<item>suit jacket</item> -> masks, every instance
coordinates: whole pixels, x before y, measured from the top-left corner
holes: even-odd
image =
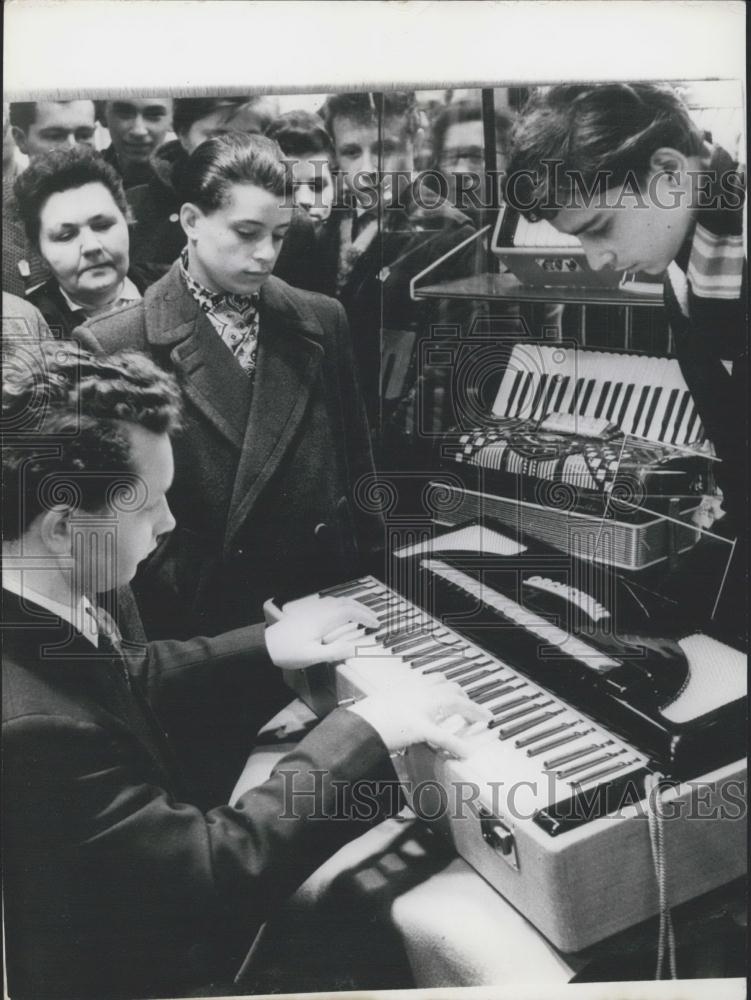
[[[374,730],[351,712],[337,710],[298,745],[266,783],[246,793],[234,807],[223,806],[205,815],[192,803],[154,710],[175,699],[190,697],[195,714],[208,714],[205,696],[218,686],[229,688],[237,700],[252,697],[251,679],[266,658],[258,625],[210,640],[157,643],[127,651],[124,658],[102,656],[71,625],[4,590],[3,720],[3,881],[9,994],[18,1000],[175,996],[219,982],[228,985],[262,920],[326,858],[364,828],[353,822],[306,821],[315,808],[328,817],[335,812],[334,780],[353,781],[389,766],[385,748]],[[302,818],[279,819],[286,810]],[[323,771],[314,786],[311,769]]]
[[[188,158],[178,140],[163,145],[151,162],[152,174],[148,182],[128,188],[127,195],[134,221],[130,231],[132,260],[137,263],[155,265],[165,270],[177,259],[186,243],[186,237],[178,219],[178,214],[183,200],[179,192],[179,180],[181,168]],[[303,211],[296,210],[274,269],[275,275],[293,286],[312,291],[326,291],[320,284],[320,277],[315,266],[315,228]]]
[[[169,498],[178,527],[139,572],[135,587],[148,637],[213,634],[260,619],[263,602],[270,597],[309,593],[360,571],[363,559],[382,541],[381,523],[364,498],[355,498],[357,480],[373,472],[368,432],[354,372],[346,320],[342,308],[332,299],[294,289],[272,276],[260,293],[260,343],[253,387],[186,288],[176,263],[165,277],[147,289],[143,301],[110,316],[94,319],[75,333],[90,350],[109,352],[125,348],[145,350],[178,377],[186,400],[184,428],[174,441],[176,474]]]

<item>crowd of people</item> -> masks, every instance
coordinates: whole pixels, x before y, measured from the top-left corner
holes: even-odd
[[[282,766],[298,774],[325,773],[302,816],[281,822],[283,780],[279,770],[231,807],[225,804],[258,727],[290,698],[279,670],[344,659],[379,621],[360,604],[331,598],[298,606],[264,631],[263,602],[311,593],[386,564],[386,536],[378,500],[378,473],[389,466],[388,444],[418,381],[415,343],[458,318],[447,303],[413,299],[409,285],[432,263],[438,279],[473,274],[482,243],[469,240],[487,220],[497,193],[485,174],[488,124],[478,100],[448,94],[426,106],[412,92],[332,94],[317,114],[298,109],[279,114],[274,98],[242,96],[23,102],[3,109],[4,559],[4,655],[5,911],[10,993],[19,998],[170,996],[189,991],[225,991],[269,909],[363,825],[311,820],[334,804],[335,781],[352,782],[388,771],[388,755],[420,741],[461,755],[461,729],[440,724],[457,714],[466,726],[489,718],[446,681],[339,709],[307,736]],[[716,200],[709,209],[665,217],[656,198],[642,214],[578,205],[570,190],[530,190],[527,212],[579,237],[594,266],[640,266],[670,276],[666,301],[682,367],[719,455],[727,513],[740,537],[745,501],[745,344],[741,333],[745,291],[740,206]],[[734,169],[658,86],[556,88],[533,99],[519,120],[512,106],[495,112],[496,168],[530,172],[558,155],[589,178],[606,167],[621,185],[628,169],[663,196],[686,194],[692,169]]]

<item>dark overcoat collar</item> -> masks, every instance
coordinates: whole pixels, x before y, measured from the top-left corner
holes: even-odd
[[[144,295],[147,340],[157,352],[169,351],[172,366],[180,378],[186,396],[239,452],[237,472],[232,495],[224,544],[230,545],[264,486],[279,465],[302,420],[323,355],[322,330],[314,316],[304,314],[287,285],[272,276],[261,289],[259,311],[260,332],[258,358],[251,396],[248,380],[181,279],[177,261],[166,276]]]

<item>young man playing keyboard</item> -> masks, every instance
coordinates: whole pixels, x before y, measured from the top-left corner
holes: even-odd
[[[125,352],[101,359],[59,341],[6,357],[3,382],[4,570],[3,748],[5,933],[9,994],[15,997],[75,998],[154,997],[227,992],[258,926],[310,873],[362,828],[336,819],[337,783],[358,781],[388,769],[388,755],[421,740],[460,755],[465,744],[438,724],[440,719],[457,714],[468,721],[485,718],[455,686],[445,683],[405,690],[397,700],[373,697],[333,712],[284,759],[266,782],[245,792],[234,805],[202,812],[192,800],[159,718],[171,703],[206,724],[218,688],[228,688],[237,702],[252,701],[254,674],[271,660],[288,669],[353,655],[355,641],[334,638],[347,621],[375,627],[376,619],[364,606],[331,598],[289,613],[268,629],[255,625],[208,639],[134,646],[122,641],[103,604],[107,594],[131,581],[139,563],[175,524],[166,499],[173,468],[170,435],[179,427],[180,403],[176,382],[142,354]],[[285,774],[296,781],[296,816],[289,819]]]

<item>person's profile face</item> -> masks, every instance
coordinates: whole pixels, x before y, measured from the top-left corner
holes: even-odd
[[[263,134],[264,118],[249,104],[238,106],[218,108],[207,115],[193,122],[189,128],[179,136],[180,143],[188,154],[192,153],[201,143],[211,138],[233,132],[242,132],[248,134]]]
[[[689,230],[693,213],[687,197],[678,197],[667,176],[651,174],[638,195],[622,185],[607,189],[605,204],[579,205],[565,208],[550,220],[559,232],[578,236],[590,265],[596,271],[604,268],[632,272],[640,271],[656,275],[662,273],[676,256]]]
[[[116,292],[127,272],[129,265],[129,235],[126,219],[106,186],[98,181],[51,195],[43,204],[39,216],[39,249],[61,287],[76,301],[94,305],[108,301],[107,296]]]
[[[293,208],[277,195],[251,184],[234,184],[229,190],[223,206],[207,214],[194,206],[184,205],[181,210],[181,218],[189,243],[189,259],[193,276],[207,288],[213,291],[245,295],[255,294],[269,278],[291,221]]]
[[[384,200],[389,203],[393,186],[388,175],[396,171],[412,171],[414,167],[414,157],[413,144],[407,130],[405,117],[396,116],[384,118],[380,137],[376,117],[367,122],[348,116],[335,116],[331,126],[338,166],[347,189],[359,198],[358,178],[372,189],[375,184],[382,183]]]
[[[29,127],[25,137],[18,136],[20,149],[31,158],[37,157],[54,149],[79,146],[94,148],[95,114],[94,102],[87,100],[65,102],[36,102],[35,121]]]
[[[169,507],[166,494],[172,482],[174,471],[172,447],[168,435],[155,433],[137,425],[124,422],[122,426],[130,441],[131,455],[130,470],[113,479],[106,509],[93,513],[82,512],[75,516],[74,530],[82,535],[81,544],[73,547],[79,551],[77,568],[82,584],[79,588],[90,597],[127,585],[135,576],[138,566],[156,547],[161,537],[174,529],[175,522]]]
[[[130,98],[106,102],[105,112],[106,124],[121,167],[145,163],[162,143],[171,125],[172,111],[172,102],[170,98],[134,99]]]
[[[309,218],[317,225],[323,223],[331,214],[334,198],[334,188],[329,159],[324,153],[313,152],[291,158],[293,176],[295,205],[306,212]]]

